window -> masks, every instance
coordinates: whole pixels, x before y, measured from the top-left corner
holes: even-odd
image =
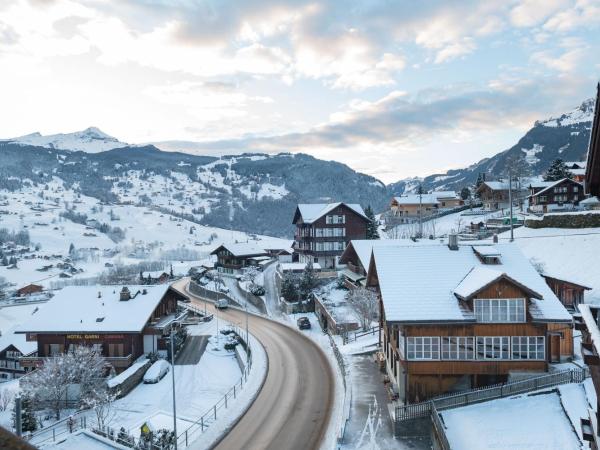
[[[345,215],[330,215],[326,216],[326,224],[344,224],[345,222]]]
[[[578,186],[573,186],[573,192],[576,193],[578,192]]]
[[[475,359],[475,337],[441,337],[441,345],[442,359],[447,360],[470,360]]]
[[[510,347],[509,336],[497,336],[495,337],[477,337],[477,359],[490,360],[506,360],[510,359],[509,345]]]
[[[476,319],[479,322],[510,322],[525,322],[525,299],[520,299],[475,299],[474,307]]]
[[[530,360],[545,360],[545,340],[544,336],[512,336],[512,359],[517,360],[529,359]]]
[[[439,337],[407,337],[407,360],[430,360],[439,359]]]

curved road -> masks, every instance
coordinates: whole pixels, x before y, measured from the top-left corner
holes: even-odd
[[[268,359],[268,370],[264,385],[253,403],[235,426],[221,441],[216,448],[220,450],[243,449],[261,449],[283,450],[318,449],[328,428],[334,397],[334,383],[333,372],[327,358],[318,346],[307,337],[285,325],[265,318],[249,315],[249,327],[251,334],[264,346]],[[219,316],[233,323],[245,324],[245,313],[234,309],[219,311]],[[175,283],[173,287],[190,296],[192,302],[204,308],[204,301],[188,292],[185,288],[189,280],[185,279]],[[210,303],[208,307],[214,313],[214,307]]]

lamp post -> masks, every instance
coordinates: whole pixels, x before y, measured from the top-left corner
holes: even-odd
[[[174,335],[175,337],[174,328],[176,322],[172,323],[170,337],[171,356],[171,360],[172,384],[173,421],[174,442],[174,446],[175,450],[177,450],[177,440],[176,407],[176,401],[175,378],[175,374],[174,351]]]

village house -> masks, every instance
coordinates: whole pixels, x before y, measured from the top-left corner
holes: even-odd
[[[37,343],[37,356],[20,358],[21,365],[28,368],[36,367],[42,364],[45,358],[62,354],[78,346],[84,345],[96,347],[117,372],[121,372],[131,365],[141,355],[166,350],[166,339],[172,327],[182,318],[178,316],[177,302],[188,298],[164,284],[153,286],[69,286],[62,289],[26,322],[17,328],[16,333],[26,334],[26,341]]]
[[[504,181],[485,181],[480,184],[476,191],[476,194],[482,202],[484,209],[489,210],[502,210],[510,207],[509,196],[509,183]],[[517,199],[523,196],[524,190],[519,188],[519,187],[513,180],[513,205],[519,203]]]
[[[311,261],[318,264],[324,269],[331,269],[336,267],[338,258],[343,252],[348,242],[353,239],[362,239],[366,238],[368,219],[361,206],[357,204],[335,203],[328,204],[299,204],[296,209],[292,223],[296,226],[294,248],[294,252],[298,254],[298,262],[305,263]]]
[[[271,259],[268,252],[263,248],[254,243],[235,243],[233,244],[222,244],[212,251],[210,255],[217,255],[217,261],[215,266],[219,272],[225,275],[234,275],[240,273],[245,267],[252,266],[258,267],[260,262]]]
[[[392,198],[390,206],[391,217],[398,223],[412,223],[417,222],[421,218],[427,217],[438,213],[440,207],[440,203],[437,197],[432,194],[410,194]]]
[[[585,177],[585,192],[592,197],[600,198],[600,82],[597,87],[597,94],[595,106],[595,110],[588,150]]]
[[[43,286],[38,285],[34,284],[29,284],[20,288],[16,291],[16,296],[18,297],[22,297],[42,292],[43,290]]]
[[[574,281],[561,278],[554,275],[549,275],[544,273],[542,275],[548,285],[564,306],[571,312],[578,311],[580,304],[584,303],[585,290],[591,290],[591,288],[581,284],[579,284]]]
[[[431,194],[435,196],[439,203],[439,209],[444,210],[453,209],[464,205],[464,200],[459,197],[455,191],[432,191]]]
[[[402,398],[409,402],[420,401],[448,392],[479,387],[507,381],[511,374],[547,371],[549,363],[570,359],[573,355],[572,320],[570,315],[531,264],[514,244],[474,245],[458,245],[454,234],[449,245],[374,246],[366,284],[376,288],[380,297],[381,344],[389,378]]]
[[[572,161],[568,162],[564,162],[569,171],[573,176],[573,180],[583,184],[585,181],[586,161]]]
[[[584,199],[584,192],[583,185],[576,181],[566,178],[557,181],[532,183],[529,188],[530,189],[529,202],[529,211],[545,213],[558,209],[563,209],[567,208],[572,209],[578,206],[580,201]]]

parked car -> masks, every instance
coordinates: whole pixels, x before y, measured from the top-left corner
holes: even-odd
[[[217,300],[216,305],[215,305],[217,309],[227,309],[229,305],[229,303],[227,299],[222,298],[222,299]]]
[[[300,317],[297,321],[297,325],[300,330],[309,329],[311,329],[311,324],[309,319],[307,318],[309,317]]]
[[[160,359],[153,363],[144,375],[143,380],[144,383],[157,383],[170,371],[170,364],[166,360]]]
[[[230,292],[229,288],[225,286],[220,286],[219,289],[220,292],[225,293],[226,293],[226,294]]]

